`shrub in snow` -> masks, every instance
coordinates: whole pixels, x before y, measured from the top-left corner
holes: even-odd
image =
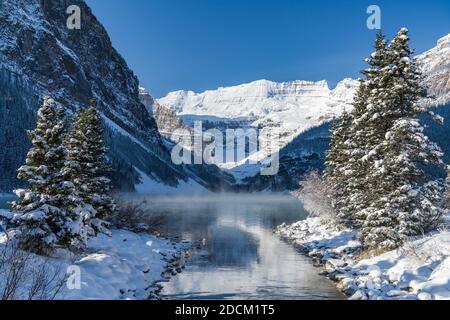
[[[77,212],[83,219],[84,224],[91,228],[91,234],[96,234],[97,232],[108,233],[106,226],[105,218],[115,210],[115,204],[109,193],[111,189],[111,181],[105,176],[109,170],[106,159],[106,149],[104,145],[102,123],[96,108],[95,100],[91,100],[90,106],[87,109],[79,111],[74,117],[72,126],[64,142],[64,146],[67,153],[67,157],[62,170],[65,180],[68,181],[68,187],[73,195],[79,198],[79,206],[75,208]]]
[[[313,216],[319,217],[323,220],[328,222],[332,221],[336,221],[336,215],[333,207],[331,194],[329,186],[324,178],[322,178],[320,174],[316,172],[310,172],[301,182],[301,189],[294,193],[302,200],[305,209]]]
[[[66,283],[66,275],[62,270],[53,264],[49,263],[48,259],[43,259],[21,249],[15,238],[5,233],[0,236],[0,300],[53,300]]]
[[[112,213],[108,215],[108,222],[114,227],[118,229],[126,229],[133,232],[150,232],[160,225],[164,222],[164,218],[162,215],[153,213],[148,209],[146,201],[138,202],[132,202],[120,201],[117,207],[117,210],[112,211]]]

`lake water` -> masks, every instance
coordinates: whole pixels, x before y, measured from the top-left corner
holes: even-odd
[[[148,205],[152,211],[165,217],[163,225],[159,228],[164,235],[192,242],[201,241],[201,248],[196,250],[195,255],[188,261],[184,271],[164,284],[162,295],[168,299],[243,299],[344,299],[335,287],[333,283],[324,277],[318,275],[318,269],[313,267],[311,259],[300,254],[290,245],[285,243],[273,234],[274,227],[284,222],[290,223],[306,218],[306,213],[299,201],[289,196],[264,194],[259,195],[223,195],[183,196],[175,195],[160,197],[132,196],[139,200],[148,200]],[[2,196],[0,200],[0,208],[5,208],[13,198]]]
[[[150,199],[152,210],[163,214],[167,217],[161,231],[170,236],[176,236],[189,241],[203,240],[201,247],[188,262],[184,271],[163,285],[162,295],[168,299],[243,299],[343,299],[342,294],[338,292],[333,283],[324,277],[318,275],[319,270],[312,265],[312,261],[298,252],[290,245],[285,243],[273,234],[273,229],[282,222],[291,223],[305,218],[306,214],[299,201],[289,196],[263,195],[236,195],[198,197],[176,196]]]

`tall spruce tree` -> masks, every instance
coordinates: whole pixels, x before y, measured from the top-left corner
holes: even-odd
[[[360,85],[354,99],[353,105],[354,109],[349,115],[345,115],[346,119],[344,122],[351,123],[346,125],[346,138],[344,142],[340,147],[345,155],[345,161],[341,161],[338,165],[340,169],[332,171],[340,174],[335,178],[340,182],[333,182],[332,185],[338,188],[340,192],[335,192],[336,209],[342,223],[351,226],[361,226],[365,218],[365,209],[369,201],[367,191],[369,180],[367,176],[367,171],[371,164],[371,158],[367,155],[372,155],[371,151],[380,139],[375,133],[371,124],[376,118],[376,111],[371,102],[373,96],[377,91],[379,87],[379,80],[382,70],[388,63],[386,58],[388,50],[386,38],[379,32],[375,42],[375,50],[366,61],[369,67],[362,71],[365,78],[360,81]],[[328,175],[333,181],[333,174]]]
[[[346,211],[346,199],[348,199],[347,188],[346,173],[342,170],[348,162],[350,158],[348,143],[351,131],[351,116],[346,112],[344,112],[339,119],[335,119],[332,128],[330,145],[326,160],[326,167],[324,176],[330,189],[333,205],[337,213],[338,222],[346,226],[354,226],[354,220],[350,212]]]
[[[31,140],[32,146],[26,157],[26,164],[18,169],[18,178],[30,184],[29,188],[14,191],[19,199],[13,203],[14,214],[8,225],[21,231],[20,237],[22,244],[27,250],[39,253],[47,253],[57,246],[69,247],[73,244],[82,241],[83,235],[79,233],[79,226],[76,219],[72,219],[66,208],[70,207],[73,200],[60,171],[64,165],[65,157],[63,142],[65,134],[66,120],[64,110],[56,105],[51,98],[45,96],[44,101],[37,114],[37,125],[36,129],[28,132],[29,139]]]
[[[426,91],[421,85],[420,73],[412,57],[407,29],[402,28],[391,43],[386,54],[389,63],[381,69],[381,73],[375,78],[378,87],[372,91],[372,96],[369,101],[374,113],[368,126],[373,133],[373,146],[367,155],[372,159],[370,169],[367,173],[368,180],[367,197],[370,202],[366,211],[366,215],[362,230],[362,240],[367,246],[374,247],[394,248],[401,244],[405,236],[416,235],[423,232],[423,214],[420,208],[421,196],[420,187],[425,181],[423,167],[431,163],[441,164],[442,153],[437,145],[431,142],[423,133],[423,127],[417,116],[425,111],[419,104],[419,98],[426,96]]]
[[[109,194],[111,190],[111,184],[110,179],[105,176],[110,169],[107,163],[106,156],[106,150],[103,139],[103,129],[101,119],[97,111],[95,99],[92,99],[88,108],[80,111],[74,116],[73,123],[68,135],[64,143],[67,153],[67,160],[63,172],[66,180],[73,182],[73,193],[82,200],[85,209],[93,208],[94,212],[90,211],[90,214],[84,217],[85,223],[91,226],[93,235],[99,232],[108,233],[106,226],[105,218],[115,210],[116,206]],[[82,209],[83,205],[77,209],[78,210]]]

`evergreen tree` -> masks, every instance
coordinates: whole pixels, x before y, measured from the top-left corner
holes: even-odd
[[[406,236],[421,234],[423,230],[423,213],[420,207],[421,200],[420,185],[424,183],[424,176],[423,167],[431,163],[441,164],[442,153],[437,145],[431,142],[423,133],[423,126],[417,118],[424,110],[419,104],[419,98],[426,96],[426,91],[421,85],[420,73],[415,63],[411,58],[412,52],[409,46],[408,30],[403,27],[392,41],[386,54],[389,63],[381,69],[381,73],[375,79],[378,84],[378,89],[374,90],[370,102],[375,112],[369,127],[373,133],[373,138],[374,145],[368,154],[373,160],[367,175],[369,180],[367,192],[370,202],[366,212],[366,216],[362,230],[362,239],[365,244],[372,247],[394,248],[400,244]]]
[[[71,218],[66,208],[70,207],[73,200],[61,174],[65,159],[65,154],[63,146],[63,141],[65,133],[66,121],[64,110],[56,105],[51,98],[45,97],[44,102],[38,111],[36,129],[28,132],[29,139],[31,140],[32,146],[27,155],[26,164],[18,169],[18,178],[28,183],[30,188],[14,191],[19,199],[13,203],[14,215],[9,222],[10,226],[17,228],[21,232],[20,239],[25,249],[39,253],[46,253],[58,245],[69,247],[79,241],[83,241],[84,236],[80,231],[78,221]]]
[[[381,33],[376,36],[375,49],[370,58],[366,59],[369,67],[361,72],[365,75],[365,79],[360,80],[360,85],[354,99],[353,106],[354,108],[350,115],[345,115],[346,128],[346,137],[339,147],[341,153],[345,154],[344,160],[338,164],[340,170],[332,170],[339,173],[339,192],[335,192],[336,209],[342,223],[349,226],[360,226],[363,222],[365,218],[365,209],[369,201],[367,192],[369,180],[367,174],[372,161],[370,156],[374,154],[373,148],[381,138],[381,136],[377,137],[373,129],[376,124],[372,123],[376,120],[376,112],[372,102],[372,98],[379,88],[380,85],[379,80],[382,70],[388,63],[386,58],[388,50],[386,38]],[[336,187],[336,181],[331,184]]]
[[[423,133],[423,126],[418,117],[424,110],[419,104],[419,100],[426,95],[426,91],[421,85],[421,75],[412,57],[407,29],[402,29],[389,45],[382,34],[378,34],[375,45],[375,51],[367,61],[369,67],[362,72],[366,76],[361,82],[353,103],[354,109],[350,114],[344,114],[339,125],[333,126],[330,150],[327,159],[326,178],[332,189],[335,206],[341,223],[361,228],[361,238],[364,244],[370,247],[395,248],[408,236],[416,235],[424,232],[442,216],[443,210],[437,203],[442,196],[442,187],[438,183],[427,181],[424,171],[425,167],[431,164],[442,165],[442,153],[438,146],[429,140]]]
[[[79,111],[74,117],[72,126],[64,143],[67,153],[67,159],[63,172],[66,180],[73,182],[73,193],[81,199],[80,205],[77,210],[90,209],[90,214],[84,216],[83,218],[86,224],[91,226],[93,235],[98,232],[107,233],[105,218],[115,210],[115,203],[109,195],[111,188],[110,180],[105,176],[110,170],[106,160],[106,150],[103,140],[103,129],[101,119],[97,111],[95,100],[91,100],[90,105],[87,109]]]
[[[326,161],[326,168],[324,176],[331,192],[330,196],[332,197],[333,206],[337,212],[338,221],[345,226],[351,226],[354,224],[354,220],[351,214],[345,210],[346,206],[345,200],[348,200],[346,175],[343,169],[349,160],[350,156],[347,144],[350,134],[351,116],[345,111],[339,119],[333,122],[330,145]]]
[[[371,200],[377,195],[368,192],[376,183],[368,173],[373,166],[377,155],[377,146],[383,138],[383,132],[379,129],[382,125],[377,106],[378,102],[376,98],[378,94],[383,87],[380,80],[383,78],[383,72],[389,63],[389,51],[387,41],[385,37],[381,32],[376,35],[375,50],[366,61],[370,66],[361,72],[365,75],[364,85],[361,87],[361,91],[354,102],[354,121],[353,125],[355,133],[352,140],[354,146],[352,154],[353,155],[349,165],[354,168],[353,175],[350,179],[353,196],[351,201],[353,210],[359,226],[363,224],[366,218],[366,209]]]

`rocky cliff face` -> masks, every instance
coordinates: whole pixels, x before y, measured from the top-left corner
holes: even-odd
[[[140,98],[141,102],[145,105],[150,114],[152,114],[157,124],[158,128],[160,134],[168,139],[172,139],[172,133],[178,130],[186,130],[191,133],[193,131],[181,121],[178,117],[175,112],[167,108],[162,106],[156,102],[148,92],[147,90],[141,87],[140,90]]]
[[[171,163],[170,156],[163,144],[154,119],[139,99],[139,91],[138,80],[119,53],[114,49],[106,31],[82,0],[2,0],[0,8],[0,76],[6,85],[2,90],[5,98],[0,99],[0,112],[4,117],[0,123],[0,137],[14,137],[18,145],[13,153],[2,154],[0,158],[0,170],[4,183],[0,185],[0,191],[9,191],[17,185],[14,168],[23,161],[27,147],[27,140],[23,129],[33,128],[34,114],[43,96],[48,95],[67,108],[69,114],[78,108],[86,105],[91,96],[96,98],[105,123],[107,142],[116,171],[115,183],[123,189],[132,190],[135,184],[139,182],[139,176],[135,168],[157,181],[174,186],[181,180],[187,180],[187,174]],[[81,30],[69,30],[66,25],[67,17],[66,11],[69,5],[78,5],[81,9]],[[24,112],[31,116],[24,117]],[[5,167],[13,170],[6,171]],[[1,142],[2,149],[5,143]]]
[[[450,34],[438,40],[437,46],[417,57],[418,61],[422,67],[423,72],[425,76],[424,80],[431,94],[434,95],[434,99],[426,101],[428,105],[443,105],[450,102]]]
[[[151,96],[146,89],[140,87],[140,99],[154,117],[157,123],[159,132],[164,138],[165,143],[170,150],[173,147],[175,143],[172,139],[174,138],[173,133],[177,130],[182,130],[189,133],[192,141],[193,137],[193,130],[178,117],[175,112],[158,104]],[[232,185],[236,182],[233,177],[221,171],[217,166],[207,164],[197,165],[191,164],[193,165],[183,165],[183,170],[193,179],[202,185],[214,191],[228,191],[232,189]],[[203,147],[207,146],[203,143]]]

